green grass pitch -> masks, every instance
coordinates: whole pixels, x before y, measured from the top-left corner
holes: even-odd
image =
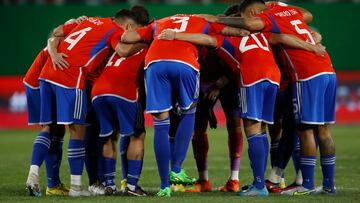
[[[272,195],[267,198],[246,198],[234,196],[236,194],[215,192],[199,194],[174,193],[171,199],[162,199],[154,197],[139,198],[129,197],[97,197],[81,198],[59,197],[29,197],[24,185],[27,177],[31,152],[32,143],[37,133],[36,131],[0,131],[0,202],[16,202],[20,201],[33,202],[62,202],[66,201],[77,202],[183,202],[200,202],[204,203],[215,202],[279,202],[360,202],[360,133],[360,126],[337,126],[332,128],[332,132],[337,148],[336,179],[336,185],[338,189],[338,196],[287,197]],[[229,163],[227,153],[227,137],[225,128],[209,131],[210,150],[209,153],[209,175],[212,182],[213,188],[220,187],[227,179],[229,171]],[[155,192],[158,188],[159,184],[159,179],[152,145],[153,141],[153,130],[148,128],[146,143],[144,166],[140,183],[145,189]],[[247,143],[244,139],[244,148],[240,171],[240,181],[243,185],[249,183],[252,178],[251,172],[247,155]],[[190,148],[184,167],[190,175],[196,177],[197,173],[191,149]],[[61,172],[62,181],[67,185],[69,184],[69,172],[66,154],[66,143],[65,141],[63,161]],[[286,177],[287,183],[291,183],[294,177],[292,164],[291,161],[286,172]],[[321,184],[321,169],[318,162],[316,169],[316,185]],[[41,174],[41,182],[43,191],[45,190],[46,182],[44,167],[42,167]],[[117,167],[117,184],[119,184],[119,179],[121,171],[119,161]],[[83,183],[87,185],[86,172],[83,177]]]

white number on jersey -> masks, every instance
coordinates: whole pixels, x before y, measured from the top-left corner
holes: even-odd
[[[106,67],[114,66],[116,67],[120,66],[121,62],[125,60],[127,58],[123,57],[120,58],[115,61],[115,62],[113,66],[113,59],[117,53],[115,51],[112,56],[110,58],[107,64],[106,63]]]
[[[310,32],[306,29],[302,29],[297,25],[301,25],[303,23],[299,20],[294,20],[290,22],[295,28],[298,34],[304,35],[303,34],[307,35],[307,37],[306,41],[314,45],[316,44],[315,41],[312,36]]]
[[[190,17],[185,17],[176,16],[172,17],[169,19],[176,20],[172,22],[176,24],[181,24],[179,29],[177,28],[172,29],[176,32],[184,32],[186,29],[188,24],[189,18]]]
[[[269,49],[268,42],[264,35],[261,33],[257,34],[252,34],[249,36],[243,37],[241,41],[240,46],[239,48],[241,53],[243,53],[249,50],[253,49],[260,48],[266,51],[270,51]],[[247,45],[247,43],[250,37],[253,38],[256,44],[251,44]],[[257,37],[260,35],[262,37],[265,43],[265,45],[263,45]]]
[[[67,50],[71,50],[86,34],[86,33],[92,29],[91,27],[86,27],[88,28],[85,28],[76,32],[72,33],[66,38],[65,39],[64,41],[70,44],[68,48],[67,49]]]

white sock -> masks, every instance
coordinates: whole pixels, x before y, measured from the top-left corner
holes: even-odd
[[[229,179],[232,180],[239,180],[239,176],[238,178],[239,171],[237,170],[233,170],[235,171],[231,171],[231,174]]]
[[[136,187],[134,185],[128,184],[127,183],[127,187],[132,191],[135,191]],[[115,186],[114,185],[114,187],[115,187]]]
[[[269,175],[268,180],[273,183],[280,183],[283,172],[283,169],[281,169],[277,167],[273,167]]]
[[[208,174],[208,170],[204,170],[206,171],[197,172],[199,173],[199,180],[203,180],[208,181],[209,179]]]
[[[303,179],[301,171],[299,170],[296,176],[296,180],[295,180],[297,185],[302,185],[303,181]]]
[[[34,174],[39,175],[39,166],[35,165],[31,165],[30,168],[29,174],[30,173]]]
[[[71,175],[71,186],[80,186],[80,187],[82,186],[82,182],[81,180],[82,176],[80,175]]]

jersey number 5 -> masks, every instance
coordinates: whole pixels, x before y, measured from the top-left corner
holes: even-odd
[[[295,29],[297,33],[302,35],[303,34],[307,35],[308,37],[306,41],[314,45],[316,44],[310,32],[306,29],[302,29],[298,26],[302,24],[303,23],[299,20],[294,20],[290,22],[295,28]]]
[[[175,21],[172,22],[176,24],[181,24],[179,29],[177,28],[172,29],[176,32],[184,32],[186,29],[188,24],[189,18],[190,17],[186,17],[174,16],[176,17],[171,17],[171,19]]]
[[[86,33],[92,29],[91,27],[88,27],[83,29],[70,34],[67,38],[66,37],[64,41],[70,44],[68,48],[67,49],[67,50],[71,50],[86,34]]]

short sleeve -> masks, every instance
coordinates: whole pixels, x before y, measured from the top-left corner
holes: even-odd
[[[154,33],[155,33],[154,31],[155,27],[154,25],[155,21],[154,23],[149,25],[145,27],[143,27],[136,29],[136,31],[140,36],[142,40],[143,38],[143,41],[148,42],[152,41]]]
[[[78,24],[74,22],[72,23],[64,24],[63,27],[63,31],[65,36],[69,35],[72,30],[76,27],[77,27]]]
[[[220,34],[222,31],[226,26],[222,24],[216,23],[211,23],[210,26],[209,30],[209,34]]]

